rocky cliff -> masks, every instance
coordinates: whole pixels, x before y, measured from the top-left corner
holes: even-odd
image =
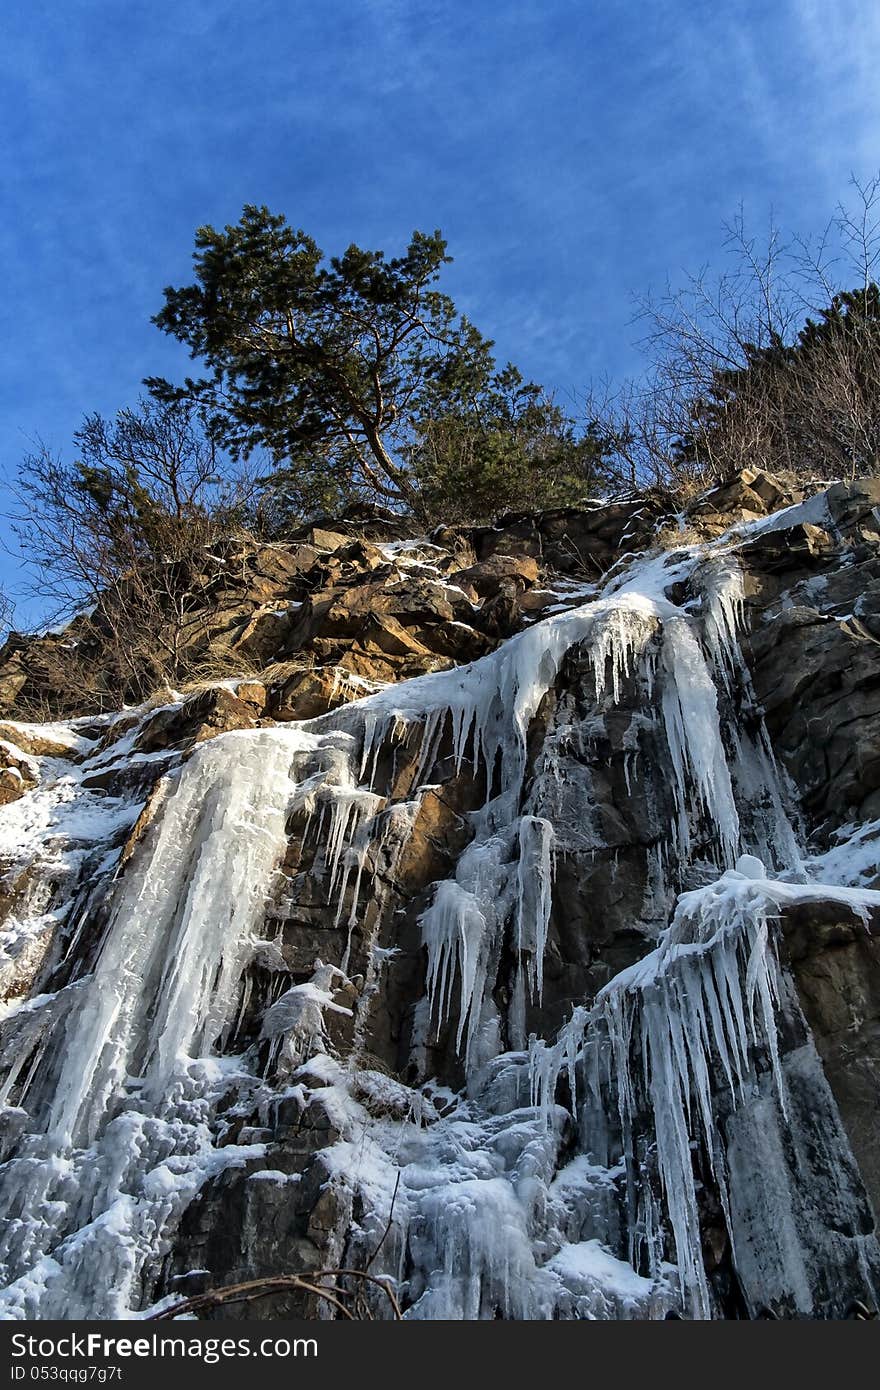
[[[843,1317],[878,1306],[880,1010],[880,482],[838,484],[805,498],[786,480],[748,472],[675,512],[660,494],[412,538],[398,518],[375,513],[308,529],[285,545],[238,547],[205,558],[204,603],[190,637],[225,679],[113,713],[77,713],[76,683],[57,679],[68,651],[82,661],[83,622],[41,639],[13,639],[0,656],[1,942],[4,1317],[128,1317],[242,1281],[318,1272],[334,1298],[274,1282],[225,1317],[337,1316],[345,1309],[411,1318]],[[36,725],[15,716],[37,694],[63,717]]]

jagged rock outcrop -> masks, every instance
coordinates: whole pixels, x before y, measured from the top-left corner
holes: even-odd
[[[227,565],[204,626],[241,673],[140,708],[43,726],[6,719],[0,737],[30,778],[0,815],[4,928],[0,983],[13,1006],[0,1034],[8,1228],[2,1244],[6,1316],[105,1316],[241,1279],[345,1265],[391,1280],[409,1317],[844,1317],[853,1301],[877,1305],[880,1154],[876,1125],[880,887],[880,482],[867,479],[804,499],[784,481],[750,472],[692,501],[678,516],[661,494],[412,539],[392,516],[328,524]],[[327,1316],[330,1305],[288,1290],[224,1310],[226,1316]],[[13,642],[0,663],[0,690],[39,681],[41,644]]]
[[[202,556],[203,573],[194,573],[186,623],[180,634],[181,658],[191,665],[194,652],[208,676],[245,676],[267,687],[266,715],[283,720],[310,718],[378,686],[479,658],[528,621],[560,601],[555,588],[541,588],[540,573],[574,583],[595,582],[623,556],[650,545],[658,529],[670,540],[687,524],[695,535],[711,537],[733,521],[758,517],[800,496],[793,482],[787,486],[762,474],[747,474],[697,500],[685,519],[670,496],[660,491],[586,509],[569,509],[505,518],[497,527],[439,528],[431,537],[413,540],[401,518],[374,508],[330,524],[308,526],[283,544],[229,543]],[[91,694],[79,685],[84,663],[98,669],[102,661],[101,614],[77,616],[66,628],[33,638],[13,633],[0,652],[0,714],[34,709],[70,717],[94,712]]]

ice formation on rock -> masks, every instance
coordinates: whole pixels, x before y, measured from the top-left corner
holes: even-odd
[[[350,1259],[366,1258],[378,1231],[389,1229],[376,1270],[399,1282],[411,1318],[661,1317],[676,1307],[703,1318],[717,1311],[701,1245],[701,1204],[710,1185],[717,1192],[738,1261],[737,1239],[753,1251],[760,1237],[745,1211],[746,1166],[730,1157],[721,1131],[760,1109],[768,1144],[792,1124],[791,1067],[780,1054],[780,1019],[795,1017],[776,953],[773,918],[781,903],[809,896],[788,806],[763,728],[745,730],[737,704],[752,699],[735,638],[744,593],[733,540],[630,563],[593,599],[534,623],[474,664],[387,687],[309,724],[224,734],[169,771],[130,864],[105,864],[106,925],[88,969],[75,968],[58,996],[20,1004],[5,1025],[20,1045],[5,1088],[12,1139],[3,1171],[3,1308],[5,1317],[126,1316],[150,1303],[182,1212],[211,1176],[259,1157],[259,1142],[219,1143],[224,1106],[268,1107],[274,1077],[321,1099],[341,1137],[323,1155],[330,1182],[360,1193],[367,1216],[351,1238]],[[672,922],[653,950],[577,1008],[556,1038],[527,1037],[529,1008],[541,1003],[554,887],[555,825],[542,811],[542,779],[554,778],[552,749],[534,761],[528,734],[568,659],[588,665],[582,733],[617,708],[629,683],[639,687],[646,726],[664,742],[674,812],[667,839],[651,849],[658,885],[679,884],[699,853],[706,886],[681,894]],[[484,791],[452,876],[437,883],[419,921],[426,959],[422,1041],[451,1021],[467,1084],[438,1111],[420,1091],[363,1081],[361,1018],[345,1065],[325,1054],[327,1017],[351,1012],[333,998],[346,975],[354,932],[374,943],[358,1009],[376,992],[385,957],[376,942],[388,884],[440,759],[459,772],[467,766]],[[294,914],[307,876],[320,878],[350,943],[337,966],[315,962],[313,978],[275,991],[261,1020],[269,1061],[235,1049],[247,966],[264,951],[267,903]],[[777,1160],[778,1209],[794,1231],[768,1293],[761,1258],[744,1296],[753,1314],[762,1297],[788,1298],[796,1311],[810,1311],[811,1261],[799,1229],[792,1167]],[[56,782],[55,804],[30,797],[59,828],[95,807],[72,773]],[[300,846],[314,849],[310,871],[286,876],[287,906],[277,907],[279,876],[297,815]],[[402,792],[395,792],[393,750],[406,749],[415,767]],[[496,995],[504,955],[516,964],[503,1018]],[[45,926],[40,897],[18,925],[24,939]],[[867,1281],[876,1274],[877,1253],[866,1234],[857,1254]],[[866,910],[880,895],[850,889],[847,903]],[[830,1105],[829,1145],[849,1152]],[[369,882],[379,855],[387,856],[386,888]],[[21,801],[8,813],[12,836],[26,829]],[[639,751],[637,724],[624,767],[628,785]],[[285,963],[276,944],[274,966],[283,984]],[[116,808],[130,825],[140,806]],[[810,1067],[806,1042],[796,1065]]]

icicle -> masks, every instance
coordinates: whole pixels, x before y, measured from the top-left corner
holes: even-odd
[[[739,822],[719,727],[716,693],[698,643],[685,619],[674,615],[664,622],[663,655],[664,672],[663,713],[675,778],[680,823],[685,826],[689,786],[693,783],[699,800],[713,821],[725,860],[730,864],[736,856],[739,844]],[[682,847],[685,853],[689,847],[686,842]]]
[[[235,1145],[215,1157],[203,1125],[192,1120],[219,1082],[219,1068],[198,1058],[233,1020],[240,976],[252,950],[251,932],[264,915],[266,894],[286,845],[285,822],[294,791],[290,770],[296,753],[317,748],[315,736],[295,729],[228,734],[195,750],[118,887],[113,913],[93,976],[79,983],[75,1005],[65,1021],[63,1048],[55,1047],[51,1064],[56,1070],[50,1104],[7,1172],[5,1195],[9,1208],[52,1211],[51,1222],[9,1223],[3,1257],[8,1260],[7,1279],[27,1270],[64,1234],[64,1222],[85,1222],[67,1257],[56,1251],[47,1307],[83,1307],[83,1279],[94,1285],[96,1266],[81,1265],[76,1251],[88,1248],[122,1264],[114,1275],[106,1265],[101,1277],[113,1310],[120,1310],[143,1262],[152,1256],[164,1220],[181,1207],[210,1170],[237,1161]],[[173,1193],[149,1189],[150,1164],[171,1151],[181,1155],[180,1176]],[[144,1198],[120,1208],[113,1164]],[[58,1196],[72,1184],[81,1186],[87,1217]],[[114,1112],[120,1104],[152,1107],[153,1119]],[[136,1127],[152,1137],[132,1149]]]
[[[752,856],[741,856],[737,867],[704,889],[682,895],[672,923],[654,952],[616,977],[599,994],[591,1010],[579,1009],[551,1047],[532,1039],[529,1053],[532,1100],[545,1124],[549,1123],[557,1082],[565,1065],[574,1097],[573,1075],[600,1038],[607,1038],[612,1062],[607,1083],[616,1097],[625,1154],[632,1160],[634,1130],[648,1121],[656,1138],[658,1165],[675,1245],[680,1281],[696,1316],[709,1316],[709,1294],[703,1267],[691,1150],[696,1139],[703,1141],[725,1211],[729,1209],[725,1173],[717,1148],[713,1106],[718,1088],[727,1086],[734,1109],[758,1086],[752,1055],[755,1047],[768,1057],[781,1115],[785,1119],[787,1100],[777,1038],[778,966],[769,929],[769,913],[777,902],[797,900],[807,889],[765,879],[763,865]]]
[[[194,1047],[218,1033],[234,997],[250,931],[263,909],[266,883],[285,848],[285,817],[291,792],[290,763],[298,742],[287,733],[269,732],[205,745],[182,771],[180,783],[157,826],[157,841],[140,869],[125,881],[93,985],[67,1029],[66,1058],[49,1127],[61,1144],[94,1136],[113,1089],[133,1070],[139,1028],[150,1000],[142,995],[153,961],[162,966],[146,1052],[149,1083],[159,1094],[170,1069]]]
[[[460,981],[459,1016],[455,1047],[460,1048],[466,1031],[465,1056],[468,1060],[478,1022],[486,974],[487,923],[477,898],[454,880],[440,883],[431,905],[420,919],[424,942],[428,949],[428,970],[427,985],[431,1010],[441,1024],[447,1019],[451,1003],[452,983],[457,969]]]
[[[354,1098],[368,1009],[359,1007],[352,1053],[344,1067],[322,1052],[338,969],[318,963],[312,982],[271,990],[261,1034],[284,1071],[304,1063],[296,1080],[305,1095],[309,1066],[345,1136],[324,1154],[334,1181],[350,1181],[367,1153],[362,1209],[383,1225],[399,1175],[402,1190],[385,1251],[400,1276],[407,1269],[414,1316],[594,1317],[635,1308],[650,1316],[674,1301],[662,1256],[671,1228],[680,1283],[692,1311],[704,1317],[711,1306],[700,1246],[693,1150],[703,1148],[727,1213],[725,1158],[712,1118],[720,1103],[734,1115],[756,1097],[787,1103],[776,1031],[780,989],[771,923],[775,907],[803,888],[766,880],[763,864],[747,856],[709,888],[683,896],[655,951],[608,983],[590,1009],[579,1006],[552,1045],[530,1038],[527,1054],[500,1054],[503,1025],[495,1000],[501,965],[516,956],[507,1036],[523,1044],[529,1003],[541,1001],[553,889],[554,833],[527,774],[529,730],[568,653],[579,646],[588,709],[572,737],[586,745],[635,681],[642,701],[659,701],[672,770],[679,859],[686,868],[691,834],[706,821],[728,866],[744,844],[794,867],[796,848],[767,737],[720,724],[750,691],[735,645],[743,598],[742,576],[726,543],[625,564],[598,597],[531,625],[478,662],[378,690],[304,725],[227,735],[197,750],[174,782],[131,863],[119,875],[94,975],[78,981],[63,1037],[60,1023],[30,1040],[35,1127],[4,1171],[4,1261],[12,1284],[3,1306],[13,1316],[121,1316],[137,1302],[181,1212],[207,1177],[255,1152],[215,1146],[219,1099],[237,1088],[253,1100],[252,1060],[211,1055],[230,1046],[251,1005],[251,980],[241,982],[288,847],[286,826],[297,811],[312,853],[309,892],[319,879],[349,935],[342,966],[347,971],[363,885],[378,858],[390,877],[438,757],[485,781],[485,804],[468,818],[473,838],[419,920],[427,956],[427,999],[417,1006],[412,1046],[424,1071],[431,1020],[441,1025],[457,1010],[455,1044],[466,1062],[467,1100],[444,1095],[444,1118],[386,1087],[412,1120],[371,1119]],[[651,851],[648,890],[659,918],[676,856],[660,842]],[[387,950],[376,948],[380,910],[359,939],[367,964],[361,1003],[372,997]],[[578,1182],[553,1180],[560,1153],[571,1154],[572,1125],[556,1101],[558,1083],[566,1085],[576,1125]],[[623,775],[628,792],[640,752],[638,730],[624,748]],[[402,753],[408,802],[392,802]],[[686,582],[693,596],[680,608],[666,594]],[[337,669],[335,691],[358,691]],[[773,1084],[756,1072],[756,1056],[768,1062]],[[9,1088],[22,1085],[15,1057]]]
[[[742,571],[737,558],[731,551],[717,556],[707,556],[698,574],[701,581],[705,602],[703,622],[707,644],[722,678],[729,689],[734,678],[738,676],[742,665],[737,647],[737,633],[742,621],[745,595]]]
[[[554,841],[553,826],[547,819],[524,815],[519,821],[519,855],[517,869],[517,888],[515,938],[518,954],[528,954],[532,997],[539,1003],[543,995],[543,965],[552,901],[552,852]]]

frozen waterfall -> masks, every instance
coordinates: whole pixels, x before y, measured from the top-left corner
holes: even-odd
[[[771,1279],[744,1189],[753,1178],[733,1137],[752,1122],[780,1149],[799,1116],[791,1092],[794,1067],[831,1095],[807,1042],[783,1056],[778,1033],[799,1016],[777,954],[774,919],[782,903],[819,891],[804,882],[790,802],[762,727],[748,731],[737,718],[737,698],[749,685],[736,643],[743,584],[731,543],[633,562],[591,601],[535,622],[476,663],[391,686],[312,722],[221,735],[166,774],[127,862],[108,864],[100,946],[56,994],[21,1003],[6,1016],[5,1148],[0,1201],[3,1317],[134,1317],[156,1298],[181,1215],[208,1180],[261,1158],[265,1137],[226,1138],[224,1113],[269,1114],[278,1085],[327,1107],[339,1136],[323,1155],[329,1182],[360,1195],[366,1216],[348,1240],[348,1260],[365,1258],[386,1224],[389,1232],[374,1270],[399,1284],[410,1318],[581,1318],[714,1316],[717,1300],[706,1274],[701,1227],[710,1191],[717,1195],[734,1265],[757,1269],[744,1295],[749,1315],[781,1289],[796,1311],[809,1311],[809,1268],[829,1251],[805,1246],[792,1163],[776,1165],[774,1197],[787,1240]],[[704,885],[680,893],[671,923],[640,959],[575,1008],[556,1036],[529,1036],[529,1014],[544,998],[559,843],[543,794],[558,772],[551,750],[530,747],[530,732],[569,660],[580,662],[578,737],[600,728],[630,690],[668,766],[672,810],[664,839],[649,848],[663,888],[674,894],[692,872]],[[368,1008],[395,944],[379,945],[380,925],[395,922],[394,872],[441,764],[481,785],[452,875],[437,882],[419,915],[424,987],[413,1033],[413,1057],[449,1025],[465,1083],[455,1095],[424,1078],[411,1087],[377,1075],[361,1057]],[[344,953],[295,983],[265,922],[282,889],[289,917],[313,903],[317,882],[348,937]],[[237,1027],[251,1006],[247,970],[270,952],[279,984],[254,1040],[240,1047]],[[350,1055],[334,1058],[324,1030],[332,1016],[355,1016]],[[822,888],[863,910],[880,903],[876,892]],[[365,940],[369,964],[357,986],[351,980],[353,942]],[[877,1253],[865,1235],[858,1253],[866,1280],[876,1275]],[[636,739],[627,753],[627,784],[647,755]],[[313,853],[304,869],[286,858],[307,844]],[[89,796],[71,783],[64,794],[71,806]],[[398,752],[412,772],[398,789]],[[335,1001],[342,984],[356,1003]]]

